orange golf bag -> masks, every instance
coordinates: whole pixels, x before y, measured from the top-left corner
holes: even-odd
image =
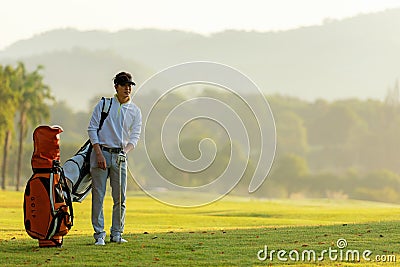
[[[39,240],[39,247],[61,247],[63,242],[63,236],[67,234],[73,224],[73,213],[71,197],[66,182],[60,163],[59,134],[63,131],[61,127],[57,126],[40,126],[35,129],[33,134],[34,148],[31,163],[33,174],[27,183],[24,195],[24,223],[26,231],[32,238]]]

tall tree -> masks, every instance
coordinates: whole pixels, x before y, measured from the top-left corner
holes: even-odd
[[[32,72],[27,72],[24,64],[20,62],[16,69],[17,78],[21,81],[20,87],[16,88],[18,92],[18,111],[19,115],[18,130],[19,134],[17,167],[16,176],[16,190],[19,190],[22,165],[22,160],[24,140],[26,138],[29,126],[34,126],[41,122],[44,119],[48,119],[50,115],[48,104],[47,101],[55,99],[51,94],[49,86],[45,85],[43,81],[43,78],[40,73],[41,68],[43,67],[39,66]]]
[[[10,66],[6,66],[4,67],[0,65],[0,141],[4,138],[3,157],[2,161],[1,178],[1,188],[4,190],[6,187],[7,163],[9,147],[10,147],[13,126],[15,113],[16,96],[15,91],[12,90],[12,81],[14,73],[14,69]]]

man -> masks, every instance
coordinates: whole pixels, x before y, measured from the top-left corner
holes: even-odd
[[[125,72],[120,72],[113,78],[116,93],[111,100],[109,113],[100,130],[98,130],[103,106],[103,101],[99,102],[94,109],[88,127],[88,134],[93,146],[91,157],[92,193],[92,223],[94,230],[95,245],[105,245],[106,232],[104,230],[104,224],[103,203],[106,190],[107,179],[110,177],[111,192],[113,200],[112,223],[110,231],[110,242],[124,243],[128,241],[121,237],[124,230],[126,190],[127,180],[127,171],[126,154],[135,148],[140,135],[142,121],[140,109],[132,102],[131,95],[132,88],[135,84],[132,79],[132,74]]]

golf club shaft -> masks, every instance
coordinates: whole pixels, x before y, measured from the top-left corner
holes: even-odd
[[[122,186],[122,162],[119,162],[119,217],[120,229],[118,229],[122,232],[122,224],[123,226],[122,219]],[[121,232],[119,237],[121,242],[121,235],[122,233]]]

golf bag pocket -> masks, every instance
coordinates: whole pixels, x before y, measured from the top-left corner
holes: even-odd
[[[62,237],[67,234],[72,226],[72,217],[69,213],[69,207],[64,197],[63,186],[62,186],[59,173],[35,173],[29,180],[26,186],[24,196],[24,223],[27,234],[35,239],[39,239],[39,246],[61,246],[63,241]],[[48,245],[42,245],[43,241]]]
[[[92,185],[92,178],[90,174],[90,155],[93,148],[89,139],[87,141],[78,151],[73,157],[69,159],[64,163],[63,168],[65,176],[68,180],[71,193],[72,197],[72,201],[77,202],[82,202],[91,191]]]

